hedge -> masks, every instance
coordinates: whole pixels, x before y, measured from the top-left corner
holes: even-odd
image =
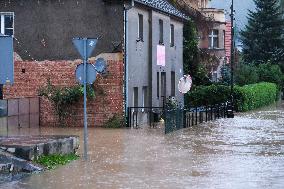
[[[240,111],[247,111],[255,109],[272,103],[276,100],[278,92],[277,85],[273,83],[262,82],[256,84],[246,85],[242,87],[238,86],[234,86],[234,102],[235,110]],[[192,107],[199,106],[205,106],[212,105],[225,102],[230,98],[230,87],[223,85],[216,85],[214,84],[209,86],[198,86],[192,91],[185,95],[185,100],[186,104]]]
[[[256,84],[246,85],[242,87],[236,86],[234,88],[234,94],[235,106],[238,111],[247,111],[262,107],[270,104],[276,101],[278,94],[278,90],[277,85],[273,83],[262,82]]]

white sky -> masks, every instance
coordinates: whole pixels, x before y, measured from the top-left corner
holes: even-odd
[[[234,0],[234,8],[236,12],[236,23],[240,30],[241,29],[246,25],[247,21],[247,11],[248,9],[253,10],[255,6],[253,1],[251,0]],[[211,7],[224,9],[228,11],[228,13],[230,12],[231,0],[212,0],[209,5]],[[227,17],[229,17],[229,14],[227,14]]]

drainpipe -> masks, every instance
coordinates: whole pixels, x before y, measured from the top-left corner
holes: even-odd
[[[124,3],[124,113],[125,118],[128,118],[128,110],[127,112],[128,104],[128,68],[128,58],[129,60],[128,53],[128,10],[130,10],[133,6],[134,8],[134,0],[131,0],[131,5],[129,6],[128,7],[126,3]]]

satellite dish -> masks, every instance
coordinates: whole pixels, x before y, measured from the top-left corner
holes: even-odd
[[[94,66],[95,68],[98,73],[103,73],[106,69],[106,65],[107,67],[106,62],[103,58],[98,58],[96,61]]]
[[[192,84],[192,79],[190,75],[185,75],[179,80],[178,87],[179,91],[184,94],[190,91]]]

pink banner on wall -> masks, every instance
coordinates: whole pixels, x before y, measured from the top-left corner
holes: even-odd
[[[165,55],[166,57],[165,50],[165,46],[161,45],[157,45],[157,65],[161,66],[165,66]]]

